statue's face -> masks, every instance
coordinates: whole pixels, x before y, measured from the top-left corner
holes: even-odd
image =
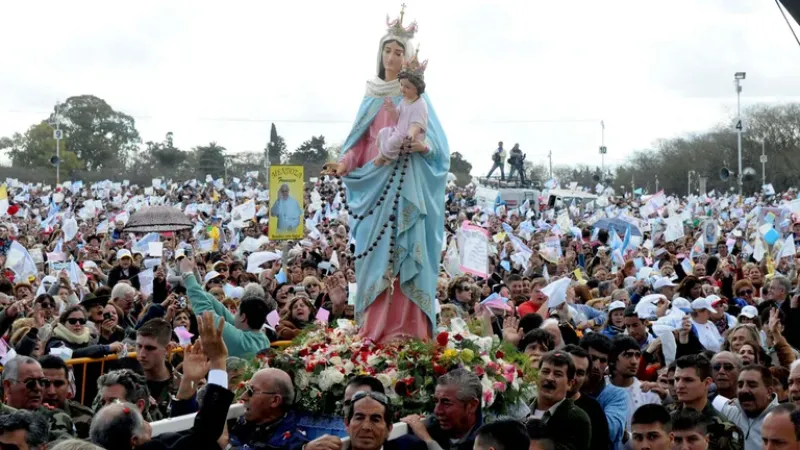
[[[395,73],[399,73],[404,60],[404,48],[396,41],[389,41],[384,46],[382,54],[382,62],[385,70]]]

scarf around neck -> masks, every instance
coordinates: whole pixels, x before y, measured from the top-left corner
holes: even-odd
[[[76,334],[71,331],[63,324],[59,323],[53,330],[53,334],[54,336],[72,344],[87,344],[92,336],[88,327],[83,327],[81,334]]]

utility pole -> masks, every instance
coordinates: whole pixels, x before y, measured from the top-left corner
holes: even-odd
[[[742,90],[741,83],[746,77],[746,72],[735,72],[735,82],[737,97],[737,121],[735,127],[737,131],[738,164],[738,168],[737,175],[738,179],[739,195],[741,197],[743,188],[742,165],[742,133],[743,127],[740,108],[740,95]]]
[[[549,161],[549,177],[551,180],[553,176],[552,159],[552,150],[550,150],[548,155]]]
[[[64,135],[60,129],[60,121],[59,106],[58,101],[55,108],[55,114],[56,128],[54,132],[54,138],[56,141],[56,180],[56,185],[60,185],[60,141]]]
[[[601,145],[599,150],[601,155],[601,180],[605,178],[604,157],[607,152],[607,148],[604,143],[604,134],[605,128],[603,119],[600,123],[601,127]]]
[[[762,154],[760,158],[760,161],[762,165],[762,186],[766,185],[766,181],[765,166],[767,162],[767,157],[765,153],[765,140],[762,140]]]

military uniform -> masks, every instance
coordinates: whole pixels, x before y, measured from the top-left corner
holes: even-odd
[[[89,437],[89,431],[94,412],[92,409],[73,400],[67,400],[63,411],[70,416],[76,430],[77,438],[86,439]]]
[[[709,437],[709,450],[744,450],[744,434],[738,426],[729,420],[712,406],[711,401],[707,401],[705,407],[700,412],[709,422],[707,429]],[[677,414],[683,407],[682,403],[677,402],[667,406],[674,420]]]
[[[166,365],[171,375],[169,379],[162,382],[157,382],[147,381],[148,389],[152,397],[155,401],[155,406],[151,405],[148,409],[153,422],[159,420],[169,417],[169,405],[171,400],[177,393],[179,386],[179,380],[174,374],[173,367],[167,361]]]

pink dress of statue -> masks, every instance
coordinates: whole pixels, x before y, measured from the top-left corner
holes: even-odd
[[[377,343],[384,343],[409,338],[430,339],[432,331],[431,324],[424,312],[403,294],[398,280],[396,280],[389,296],[389,290],[383,291],[365,311],[359,334],[364,338]],[[378,145],[378,136],[382,129],[393,129],[397,124],[393,123],[392,115],[383,104],[374,120],[357,144],[349,151],[345,155],[341,161],[345,165],[347,173],[372,162],[379,154]],[[415,103],[425,104],[424,99],[419,99]],[[425,109],[426,124],[427,126],[427,109]],[[399,95],[399,83],[398,90],[394,95]]]
[[[407,136],[412,125],[418,126],[423,131],[416,136],[416,141],[425,142],[425,135],[424,131],[427,127],[428,117],[427,105],[423,99],[419,98],[415,101],[410,103],[404,98],[397,107],[398,115],[398,121],[395,127],[386,127],[380,130],[378,137],[378,147],[381,154],[386,158],[392,160],[396,160],[399,155],[403,141]]]

